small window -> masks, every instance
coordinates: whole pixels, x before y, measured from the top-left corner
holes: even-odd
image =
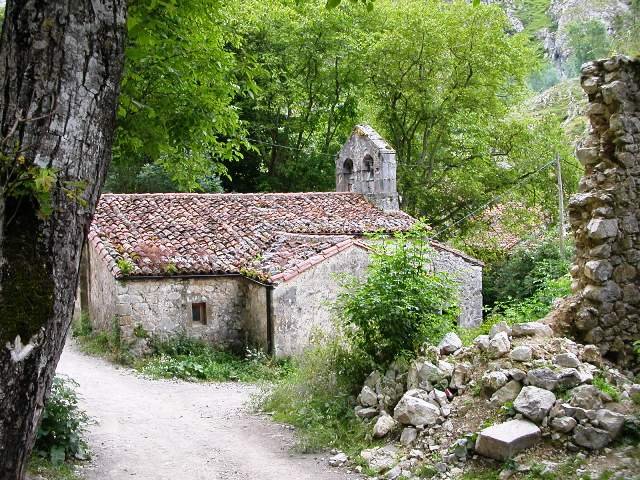
[[[206,324],[206,303],[202,302],[198,303],[192,303],[192,321],[195,323]]]
[[[348,158],[344,161],[343,166],[343,173],[349,175],[353,174],[353,161],[349,158]]]
[[[372,173],[373,171],[373,166],[374,162],[372,157],[370,155],[366,155],[363,160],[363,164],[365,172]]]

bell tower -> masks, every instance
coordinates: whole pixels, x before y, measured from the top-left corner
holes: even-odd
[[[336,191],[360,193],[366,196],[369,201],[381,209],[386,211],[399,209],[399,203],[396,182],[396,153],[378,133],[371,127],[367,125],[357,125],[353,131],[351,136],[339,152],[336,161]]]

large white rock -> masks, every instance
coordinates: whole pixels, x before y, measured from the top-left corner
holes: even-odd
[[[387,435],[393,430],[397,423],[390,415],[386,414],[382,414],[377,420],[374,426],[373,431],[373,436],[376,438],[381,438]]]
[[[520,393],[514,401],[514,406],[515,410],[521,413],[528,418],[536,423],[540,423],[551,409],[555,402],[556,398],[552,392],[533,386],[527,386],[522,389]]]
[[[522,345],[515,348],[511,351],[510,356],[511,359],[520,362],[528,362],[532,360],[533,355],[532,348],[526,345]]]
[[[397,462],[397,451],[391,444],[386,446],[364,450],[359,454],[367,463],[370,469],[377,473],[383,472],[392,468]]]
[[[492,326],[489,333],[489,337],[492,338],[498,333],[501,332],[506,332],[509,336],[511,333],[511,329],[507,323],[503,321],[499,322]]]
[[[499,389],[507,384],[508,378],[506,374],[500,371],[494,371],[490,372],[487,372],[483,375],[482,380],[482,384],[488,391],[492,393]]]
[[[431,403],[420,398],[405,394],[398,403],[394,410],[394,419],[405,425],[421,426],[422,425],[435,425],[440,414],[440,409]]]
[[[570,352],[565,352],[554,356],[553,363],[561,367],[570,368],[577,368],[581,363],[577,356]]]
[[[610,443],[612,439],[610,434],[605,430],[600,429],[587,425],[586,426],[579,424],[575,427],[573,440],[578,445],[594,450],[601,449]]]
[[[622,431],[625,420],[625,415],[606,409],[599,409],[596,414],[596,419],[600,428],[606,430],[614,440]]]
[[[511,345],[508,334],[504,332],[498,332],[489,342],[488,348],[486,350],[490,358],[496,359],[505,355],[509,352]]]
[[[481,455],[499,460],[505,460],[512,457],[517,453],[533,446],[541,440],[541,431],[534,423],[524,420],[512,420],[507,422],[489,427],[481,431],[477,439],[475,449]]]
[[[511,380],[504,386],[498,390],[491,396],[490,400],[490,404],[494,407],[499,407],[503,405],[508,402],[512,402],[517,397],[520,392],[522,388],[521,384],[515,380]]]
[[[438,347],[441,353],[446,354],[451,354],[462,348],[463,344],[461,340],[455,332],[448,332],[443,338],[439,344]]]
[[[519,323],[512,326],[512,337],[533,336],[543,336],[548,337],[553,336],[553,330],[547,325],[540,322],[528,322],[524,323]]]
[[[362,389],[359,398],[359,403],[365,407],[374,407],[377,405],[378,401],[376,393],[369,386],[365,385]]]

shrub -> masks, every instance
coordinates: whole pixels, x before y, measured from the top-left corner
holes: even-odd
[[[571,73],[575,75],[579,75],[581,66],[585,62],[594,60],[608,56],[612,45],[612,39],[608,36],[606,25],[600,20],[595,19],[584,22],[575,21],[569,24],[567,31],[569,44],[572,51],[568,63],[571,69]]]
[[[246,359],[228,352],[217,350],[204,342],[200,340],[187,337],[184,333],[166,340],[155,338],[151,339],[152,356],[144,360],[136,366],[139,370],[148,375],[161,378],[177,378],[187,380],[219,381],[234,380],[249,382],[259,380],[265,380],[272,381],[286,376],[289,371],[288,360],[276,360],[254,350],[249,351]]]
[[[530,298],[550,281],[562,277],[568,273],[573,253],[571,248],[567,248],[563,254],[560,249],[558,240],[552,237],[544,239],[536,245],[528,244],[517,249],[507,258],[492,265],[486,269],[484,276],[483,294],[486,307],[491,309],[499,303],[504,306],[511,302]]]
[[[294,360],[291,374],[279,382],[264,395],[260,405],[262,410],[272,413],[274,420],[294,425],[297,429],[300,447],[304,451],[314,451],[329,447],[338,448],[350,454],[358,454],[371,440],[369,427],[356,417],[353,408],[355,401],[353,393],[361,387],[361,382],[371,369],[366,357],[354,353],[344,338],[339,336],[307,350],[304,355]]]
[[[134,269],[134,265],[130,260],[122,258],[121,258],[116,261],[117,266],[123,275],[128,275],[132,273]]]
[[[386,366],[399,356],[412,356],[424,342],[437,343],[445,333],[454,329],[459,310],[456,298],[456,285],[446,273],[433,271],[432,252],[426,241],[426,231],[419,225],[409,232],[397,234],[393,237],[377,236],[373,238],[371,259],[366,279],[347,278],[343,282],[343,288],[336,301],[336,312],[347,337],[354,347],[366,353],[375,363]]]
[[[611,397],[613,401],[618,402],[620,399],[620,391],[613,385],[607,381],[605,377],[599,376],[595,376],[592,382],[593,386],[594,386],[599,390],[605,394]]]
[[[39,456],[50,459],[53,464],[59,464],[70,458],[86,458],[87,446],[82,437],[88,420],[87,416],[78,406],[78,400],[75,389],[79,385],[71,379],[59,376],[54,378],[49,398],[46,401],[40,424],[36,436],[34,451]]]

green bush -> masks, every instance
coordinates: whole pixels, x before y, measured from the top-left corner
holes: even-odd
[[[133,358],[129,350],[129,344],[122,339],[121,328],[118,319],[114,318],[109,331],[94,331],[88,316],[83,314],[78,322],[73,325],[73,336],[77,341],[81,350],[86,353],[103,357],[122,365],[131,365],[133,362]]]
[[[485,306],[490,310],[494,310],[496,305],[504,306],[522,300],[532,298],[537,291],[543,289],[550,281],[563,277],[569,270],[573,253],[572,248],[566,248],[562,254],[557,238],[549,237],[534,245],[529,244],[517,249],[507,258],[490,265],[485,271],[483,281],[483,294]]]
[[[153,377],[166,378],[177,378],[187,380],[220,381],[233,380],[248,382],[260,380],[272,381],[286,376],[289,371],[289,363],[285,360],[276,360],[252,350],[247,351],[247,356],[243,358],[228,352],[218,350],[200,340],[187,337],[184,333],[166,340],[152,338],[150,343],[154,354],[138,363],[137,368],[142,372]]]
[[[433,271],[432,252],[427,242],[425,229],[419,225],[409,232],[396,234],[392,237],[379,236],[373,237],[371,260],[365,279],[349,278],[343,281],[343,288],[336,301],[336,312],[347,337],[354,347],[364,352],[376,363],[384,367],[400,356],[413,356],[423,343],[437,343],[445,333],[454,329],[459,312],[455,283],[446,273]]]
[[[300,447],[304,451],[315,451],[328,447],[338,448],[350,454],[357,454],[371,442],[370,429],[354,413],[355,398],[353,393],[361,387],[361,382],[372,369],[366,358],[353,352],[344,338],[338,337],[307,350],[304,355],[294,360],[291,374],[279,382],[264,395],[260,405],[261,409],[272,414],[274,420],[294,425],[297,429]]]
[[[606,27],[602,21],[593,19],[586,22],[574,22],[569,25],[567,30],[569,43],[572,51],[571,55],[568,60],[569,65],[573,74],[578,75],[582,64],[588,61],[594,60],[608,56],[612,45],[612,40],[608,35]]]
[[[87,451],[87,446],[82,436],[89,418],[78,406],[78,400],[75,389],[79,385],[71,379],[59,376],[54,378],[49,398],[46,401],[40,424],[37,432],[34,453],[44,458],[48,458],[56,466],[68,459],[75,458],[86,459]]]

